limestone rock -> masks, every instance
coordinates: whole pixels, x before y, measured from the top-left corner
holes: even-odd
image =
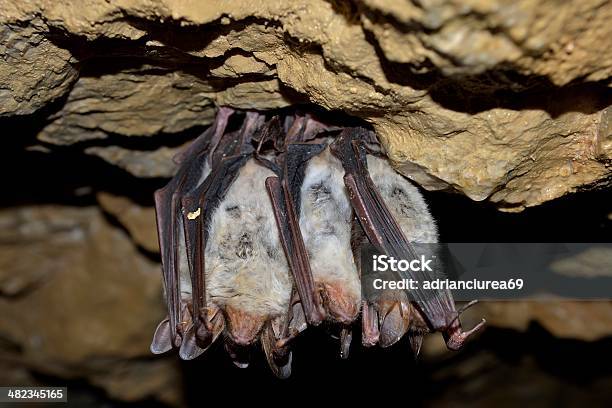
[[[39,134],[39,140],[56,144],[69,144],[84,140],[102,139],[114,134],[129,136],[150,136],[161,133],[175,133],[196,126],[211,123],[215,108],[210,98],[205,95],[212,89],[208,84],[193,77],[172,73],[148,73],[144,67],[143,70],[102,75],[98,77],[81,77],[70,93],[62,109],[51,116],[51,121]]]
[[[565,85],[580,77],[591,82],[609,78],[612,71],[612,54],[607,51],[601,53],[601,46],[609,41],[610,28],[607,23],[612,15],[612,9],[606,0],[566,2],[561,4],[550,2],[493,0],[489,1],[426,1],[417,3],[406,1],[366,0],[364,4],[365,11],[362,15],[388,59],[393,62],[410,64],[416,67],[432,64],[443,73],[450,75],[475,75],[495,71],[513,71],[522,75],[543,77],[558,85]],[[505,78],[511,86],[522,86],[520,82]],[[410,46],[398,47],[397,43]],[[495,88],[500,84],[490,83]]]
[[[429,189],[453,189],[477,200],[493,200],[502,210],[517,211],[581,189],[609,185],[611,155],[609,106],[612,102],[608,84],[612,68],[611,28],[612,6],[604,0],[573,2],[444,1],[400,2],[381,0],[335,2],[317,1],[200,3],[169,0],[108,2],[96,0],[81,8],[73,2],[3,0],[0,27],[4,57],[0,62],[0,97],[3,115],[28,114],[62,97],[67,99],[51,113],[38,139],[60,145],[119,136],[147,136],[172,133],[211,122],[214,104],[253,109],[269,109],[308,101],[331,110],[341,110],[373,124],[397,169]],[[128,161],[142,161],[142,154],[125,155],[121,165],[138,175],[144,174]],[[98,148],[97,154],[107,158],[118,155]],[[164,175],[164,170],[145,173]]]
[[[604,246],[594,246],[583,251],[577,254],[572,257],[559,259],[550,265],[551,270],[561,275],[571,277],[597,278],[598,277],[612,277],[612,248]]]
[[[125,148],[118,146],[93,146],[85,149],[85,153],[97,156],[108,162],[121,168],[138,177],[146,178],[151,177],[171,177],[176,172],[176,165],[172,160],[173,156],[181,149],[164,147],[151,151],[144,151]]]
[[[133,241],[138,245],[151,252],[158,252],[159,250],[155,218],[155,212],[153,207],[147,207],[139,205],[128,198],[129,197],[118,196],[105,192],[101,192],[97,194],[98,201],[103,210],[107,212],[117,219],[128,231]]]
[[[13,20],[2,23],[2,16],[0,19],[0,117],[12,115],[24,115],[32,113],[64,95],[78,78],[77,61],[68,50],[57,45],[48,37],[48,28],[40,18],[32,18],[27,21]],[[0,8],[4,11],[3,2],[0,2]]]
[[[158,321],[165,314],[161,298],[161,284],[159,264],[143,257],[120,229],[110,226],[95,207],[80,208],[49,205],[0,210],[0,261],[1,269],[0,288],[0,363],[4,367],[12,366],[16,376],[22,367],[43,374],[67,378],[81,378],[107,388],[114,397],[131,400],[157,397],[169,401],[178,397],[167,394],[170,389],[161,386],[177,380],[177,368],[173,359],[148,360],[151,334]],[[27,284],[11,284],[11,278],[25,280]],[[37,273],[17,278],[21,272],[31,270]]]

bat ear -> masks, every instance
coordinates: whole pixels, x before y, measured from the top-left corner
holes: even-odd
[[[380,333],[379,342],[380,346],[384,348],[389,347],[399,341],[408,330],[410,323],[410,319],[408,314],[402,314],[401,309],[402,306],[399,301],[391,304],[387,303],[381,305],[380,318]]]
[[[150,349],[153,354],[162,354],[172,349],[172,332],[170,328],[169,318],[167,317],[159,323],[154,334]]]
[[[197,343],[196,332],[195,334],[194,326],[190,325],[187,329],[184,335],[179,352],[179,355],[182,360],[191,360],[196,358],[202,354],[206,350],[199,347]]]
[[[286,345],[284,346],[278,347],[278,343],[271,322],[268,323],[262,332],[260,338],[263,349],[269,366],[275,376],[281,379],[287,379],[291,374],[292,352],[287,349]]]

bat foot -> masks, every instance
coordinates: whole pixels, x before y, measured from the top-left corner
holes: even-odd
[[[196,342],[199,347],[204,349],[208,347],[212,342],[213,336],[212,331],[208,328],[206,324],[202,322],[195,327],[195,336]]]
[[[412,349],[415,360],[416,360],[420,352],[424,338],[422,334],[418,333],[419,334],[411,334],[409,337],[409,342],[411,349]]]
[[[450,350],[456,351],[462,348],[467,339],[482,329],[483,329],[487,321],[483,318],[475,327],[468,331],[462,332],[459,324],[454,325],[450,328],[450,332],[445,333],[445,339],[447,347]]]
[[[340,339],[340,359],[349,359],[350,346],[352,342],[352,331],[350,327],[344,327],[341,332]]]

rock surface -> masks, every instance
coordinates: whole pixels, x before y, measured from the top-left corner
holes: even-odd
[[[157,233],[154,208],[139,205],[131,200],[127,197],[114,195],[106,192],[101,192],[97,194],[97,199],[102,209],[117,219],[120,224],[128,231],[134,243],[153,253],[159,252]]]
[[[604,0],[566,1],[450,0],[393,1],[389,0],[317,0],[204,2],[189,0],[130,0],[106,1],[0,0],[0,117],[33,119],[44,124],[36,131],[43,150],[70,148],[98,157],[140,178],[170,177],[176,169],[171,159],[186,141],[183,132],[209,125],[219,104],[246,109],[272,109],[299,103],[310,103],[360,118],[375,128],[395,168],[430,190],[450,189],[476,200],[491,200],[500,210],[517,211],[578,190],[610,186],[612,157],[612,46],[612,3]],[[99,206],[72,207],[60,205],[28,206],[0,211],[0,384],[37,384],[39,375],[84,381],[102,389],[113,398],[130,401],[154,398],[175,405],[181,404],[181,374],[175,358],[152,358],[148,349],[151,332],[164,313],[159,265],[153,258],[158,251],[153,208],[123,196],[95,190]],[[595,302],[506,303],[479,304],[464,315],[466,328],[485,315],[491,325],[523,333],[536,321],[556,337],[595,342],[612,333],[611,303]],[[492,383],[482,381],[499,361],[484,352],[483,362],[458,365],[473,393],[502,385],[513,371],[509,368]],[[598,273],[598,264],[584,272],[581,258],[560,266],[559,273]],[[431,336],[424,347],[425,356],[441,356],[440,336]],[[565,383],[546,378],[550,398],[565,388]],[[469,364],[487,366],[484,377],[473,374]],[[28,136],[17,132],[4,136],[16,139]]]
[[[165,313],[161,299],[160,265],[141,256],[125,234],[107,223],[96,207],[81,208],[49,205],[5,209],[0,211],[0,343],[0,372],[12,373],[4,384],[33,383],[27,376],[29,372],[65,378],[85,379],[106,389],[113,397],[124,400],[138,400],[153,396],[168,402],[177,402],[177,368],[175,359],[150,359],[149,347],[152,330]]]
[[[610,185],[612,147],[610,78],[612,71],[611,25],[612,5],[604,0],[552,2],[490,0],[398,2],[383,0],[354,1],[238,1],[217,3],[168,0],[89,1],[86,8],[75,2],[0,0],[0,51],[0,116],[25,115],[49,106],[48,123],[39,133],[40,140],[56,144],[84,142],[103,144],[90,152],[108,159],[118,153],[100,149],[124,143],[125,137],[161,135],[168,141],[175,132],[209,123],[216,105],[268,109],[305,101],[356,116],[374,125],[396,168],[428,189],[451,189],[477,200],[489,200],[508,212],[520,210],[580,189]],[[142,155],[122,155],[121,165],[139,176],[167,174],[163,165],[143,171],[128,160],[140,161]]]

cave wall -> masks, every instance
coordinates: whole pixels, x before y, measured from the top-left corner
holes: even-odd
[[[35,142],[18,127],[3,127],[2,136],[19,144],[20,138],[40,155],[53,155],[66,148],[127,171],[130,194],[114,185],[119,178],[102,171],[109,185],[94,185],[87,205],[67,203],[52,196],[51,202],[4,206],[0,213],[0,317],[0,382],[8,384],[41,384],[41,378],[78,379],[99,388],[113,398],[129,401],[152,398],[175,405],[181,405],[181,369],[175,357],[153,358],[147,349],[151,334],[164,313],[152,201],[136,202],[128,195],[141,189],[150,198],[150,182],[174,174],[171,156],[213,120],[216,106],[225,105],[248,109],[270,109],[310,103],[339,114],[358,117],[374,126],[395,168],[429,190],[451,190],[475,200],[487,200],[502,211],[518,211],[550,201],[573,191],[610,187],[612,150],[612,45],[612,5],[606,1],[458,1],[322,1],[250,1],[136,0],[104,1],[0,0],[0,119],[22,124],[35,117]],[[466,327],[486,315],[490,325],[524,333],[536,321],[554,337],[584,342],[584,350],[612,334],[610,302],[543,303],[481,304],[466,314]],[[56,174],[34,161],[31,171],[51,174],[15,182],[40,192],[59,188],[70,174]],[[446,357],[438,337],[424,346],[425,359]],[[80,161],[69,172],[92,178],[89,167]],[[208,379],[215,374],[203,367],[197,374]],[[469,367],[458,365],[457,369],[470,378]],[[488,355],[489,366],[501,364]],[[52,167],[58,162],[42,161]]]
[[[610,75],[612,71],[611,20],[612,8],[608,1],[400,1],[234,1],[230,2],[164,1],[0,1],[0,36],[4,58],[0,62],[0,116],[28,115],[50,105],[47,125],[37,134],[41,143],[62,145],[88,142],[82,149],[144,177],[172,174],[172,167],[165,164],[170,153],[161,141],[158,151],[139,151],[137,145],[122,146],[122,139],[162,135],[169,139],[179,131],[210,123],[216,104],[253,109],[269,109],[297,103],[311,103],[361,118],[374,126],[396,168],[429,190],[450,189],[476,200],[490,200],[503,210],[518,211],[578,190],[609,185],[612,143]]]

